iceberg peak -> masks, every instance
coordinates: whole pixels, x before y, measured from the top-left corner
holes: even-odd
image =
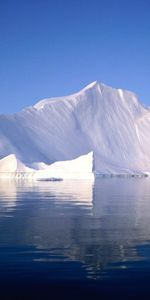
[[[85,90],[95,87],[98,83],[98,81],[93,81],[93,82],[85,86],[85,87],[80,91]]]

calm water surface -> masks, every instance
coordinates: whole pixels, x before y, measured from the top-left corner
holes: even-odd
[[[87,181],[38,182],[32,183],[20,181],[0,180],[0,299],[103,299],[107,298],[128,299],[126,298],[150,299],[150,179],[146,178],[140,179],[117,179],[99,179],[93,184]]]

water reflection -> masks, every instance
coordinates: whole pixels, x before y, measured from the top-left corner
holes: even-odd
[[[0,181],[0,217],[2,213],[11,212],[13,211],[16,205],[16,186],[15,182],[9,181],[7,181],[3,180],[5,181]],[[6,215],[9,216],[9,214]]]
[[[98,179],[93,186],[92,182],[84,181],[44,182],[30,183],[19,181],[0,181],[0,245],[1,249],[5,247],[11,251],[12,247],[16,249],[23,249],[23,259],[29,255],[26,247],[31,247],[32,255],[31,260],[35,262],[57,263],[66,262],[80,262],[86,274],[86,278],[101,278],[107,270],[118,268],[129,268],[129,262],[138,262],[144,260],[149,260],[150,255],[140,250],[141,246],[150,245],[150,181],[147,177],[142,179]]]

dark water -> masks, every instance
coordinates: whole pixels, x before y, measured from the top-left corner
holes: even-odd
[[[93,184],[85,181],[43,182],[30,183],[19,181],[0,181],[0,299],[130,299],[150,299],[150,178],[137,179],[99,179]]]

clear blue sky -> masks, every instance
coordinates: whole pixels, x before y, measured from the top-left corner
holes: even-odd
[[[27,106],[35,103],[42,98],[69,94],[79,90],[90,82],[97,80],[114,87],[126,88],[135,92],[140,96],[141,101],[150,106],[150,0],[12,0],[0,0],[0,113],[13,112],[18,111]]]

